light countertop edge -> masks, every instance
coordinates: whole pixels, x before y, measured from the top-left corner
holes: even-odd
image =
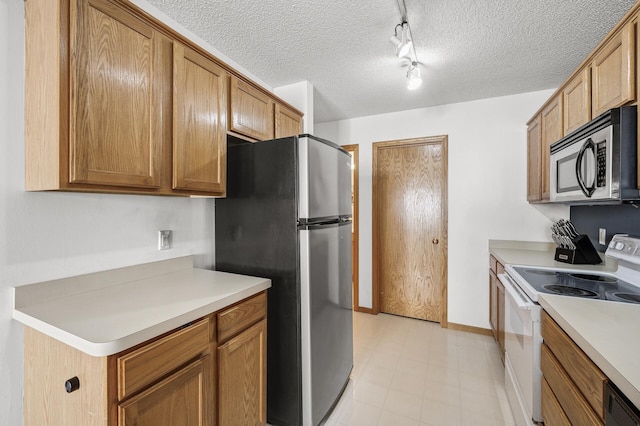
[[[617,270],[617,260],[606,257],[603,253],[599,253],[603,263],[596,265],[591,265],[573,264],[555,261],[554,257],[556,245],[554,243],[521,241],[501,240],[489,240],[489,253],[495,257],[498,261],[504,265],[512,265],[531,266],[560,269],[578,269],[605,272],[613,272]]]
[[[51,291],[43,282],[21,295],[28,295],[27,300],[16,300],[18,287],[13,289],[14,297],[13,318],[21,323],[58,340],[92,356],[109,356],[130,348],[190,322],[225,308],[271,287],[269,279],[194,268],[179,268],[173,272],[165,269],[161,275],[142,276],[135,266],[132,270],[132,281],[120,279],[111,286],[93,286],[91,280],[101,279],[100,273],[87,274],[91,278],[84,288],[82,277],[71,277],[69,281],[55,280],[56,285],[64,285],[65,295],[47,300],[38,295],[38,289],[49,295]],[[142,264],[140,268],[149,270],[148,264]],[[176,266],[183,262],[168,261]],[[113,271],[104,271],[108,275]]]
[[[585,353],[603,372],[633,403],[636,407],[640,407],[640,334],[638,326],[640,322],[640,306],[632,304],[609,301],[593,300],[546,294],[540,294],[539,303],[545,310]]]

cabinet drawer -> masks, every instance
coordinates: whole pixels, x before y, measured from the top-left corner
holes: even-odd
[[[122,400],[190,361],[198,357],[209,350],[209,319],[205,318],[183,329],[170,334],[160,339],[117,358],[118,388],[118,399]]]
[[[601,418],[598,417],[580,392],[575,386],[565,371],[551,352],[546,344],[543,343],[541,353],[541,369],[544,377],[571,424],[585,426],[597,425],[599,426],[604,424]]]
[[[570,422],[545,379],[542,379],[542,392],[541,401],[542,417],[545,424],[551,426],[571,426],[571,422]]]
[[[221,344],[231,337],[254,324],[266,316],[266,293],[263,292],[258,295],[237,304],[217,314],[218,325],[218,343]]]
[[[602,372],[562,329],[558,325],[545,311],[542,320],[542,333],[543,339],[555,357],[565,370],[576,386],[601,419],[604,419],[604,409],[603,402],[605,385],[608,378]]]

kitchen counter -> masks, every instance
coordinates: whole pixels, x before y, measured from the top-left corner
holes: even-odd
[[[179,258],[18,287],[14,287],[14,303],[13,318],[24,324],[61,341],[92,356],[108,356],[129,348],[272,287],[268,279],[193,268],[192,256]]]
[[[539,303],[547,312],[620,390],[633,402],[636,407],[640,407],[640,305],[624,303],[545,294],[540,294]]]
[[[489,251],[498,261],[504,265],[510,264],[513,265],[534,266],[558,269],[573,269],[590,270],[604,272],[613,272],[617,270],[617,260],[608,258],[601,254],[604,263],[596,265],[575,265],[554,260],[556,246],[554,243],[498,240],[489,240]]]
[[[561,327],[607,376],[636,406],[640,407],[640,321],[640,305],[547,294],[540,294],[538,302]],[[601,255],[603,263],[599,265],[575,265],[554,261],[555,243],[494,240],[489,240],[489,252],[504,265],[518,265],[544,267],[558,269],[572,269],[591,270],[601,272],[615,272],[617,268],[617,260]]]

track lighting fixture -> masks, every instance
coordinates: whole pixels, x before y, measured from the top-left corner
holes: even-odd
[[[396,25],[393,36],[391,36],[390,40],[396,47],[396,55],[401,58],[409,56],[412,49],[412,42],[408,35],[409,31],[408,22],[404,21],[400,24]],[[398,37],[398,27],[401,27],[401,38]]]
[[[407,88],[410,90],[414,90],[421,86],[422,82],[421,73],[418,67],[419,64],[415,61],[412,61],[411,65],[408,71],[406,76],[408,80],[407,83]]]
[[[403,0],[398,0],[398,4],[403,18],[400,24],[395,25],[394,34],[389,39],[396,48],[396,55],[403,60],[408,59],[411,63],[406,74],[407,82],[407,89],[414,90],[420,87],[422,83],[421,72],[419,68],[419,62],[417,58],[416,51],[412,39],[411,31],[406,16],[406,7]],[[397,32],[400,28],[400,34]]]

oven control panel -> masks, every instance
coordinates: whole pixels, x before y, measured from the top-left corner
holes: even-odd
[[[610,242],[606,251],[606,255],[614,258],[626,260],[640,265],[640,238],[631,236],[627,234],[615,234]]]

